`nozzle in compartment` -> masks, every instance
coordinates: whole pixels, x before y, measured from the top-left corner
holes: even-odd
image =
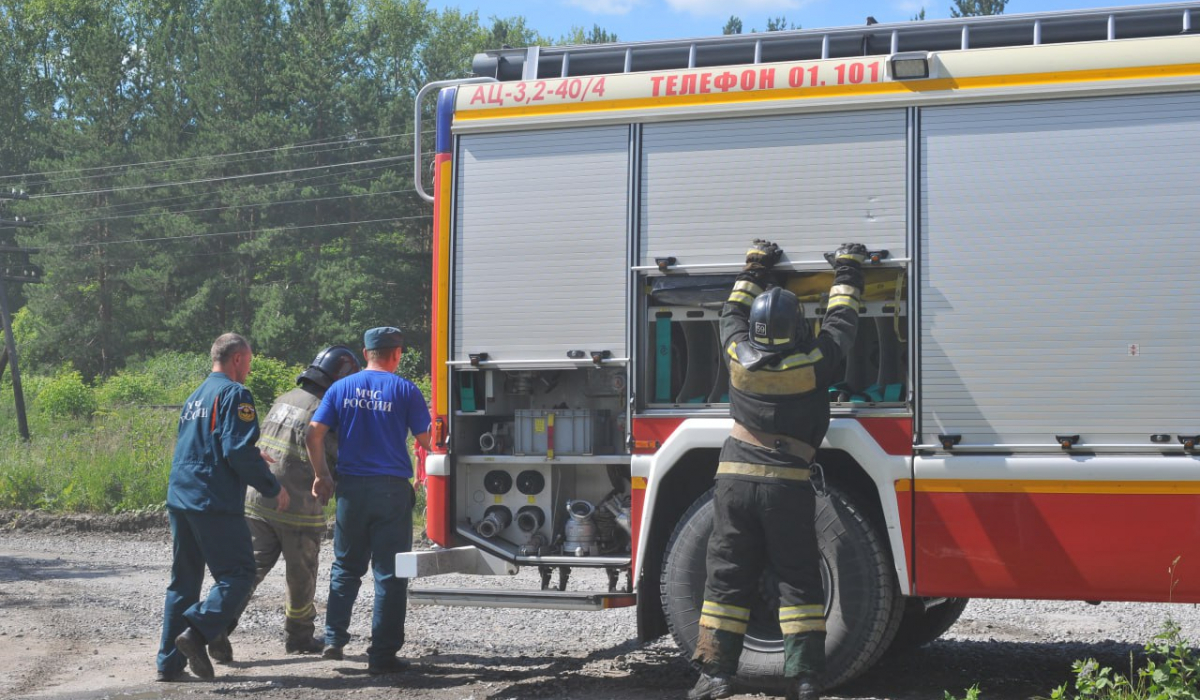
[[[480,435],[479,440],[480,450],[485,454],[498,454],[511,452],[512,446],[512,422],[507,423],[494,423],[491,430]]]
[[[510,525],[512,521],[512,513],[510,509],[501,505],[496,505],[488,508],[485,512],[485,517],[475,525],[476,532],[481,536],[489,539],[496,536]]]
[[[535,532],[541,528],[545,521],[545,514],[542,508],[530,505],[519,509],[516,517],[516,521],[519,529],[524,532],[531,533]]]
[[[565,532],[564,553],[579,556],[589,556],[596,547],[597,530],[593,519],[594,507],[590,502],[583,500],[569,500],[566,505],[569,518],[565,525]]]

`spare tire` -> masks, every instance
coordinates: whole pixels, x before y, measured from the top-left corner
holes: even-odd
[[[849,495],[830,485],[827,497],[818,497],[816,520],[823,581],[826,593],[827,638],[826,642],[827,672],[821,683],[823,687],[839,686],[869,669],[888,647],[897,630],[904,610],[886,540]],[[682,517],[668,542],[661,580],[662,603],[670,631],[683,653],[690,657],[695,650],[706,575],[706,548],[713,524],[712,490],[698,499]],[[783,675],[783,643],[778,621],[778,601],[771,571],[764,573],[761,598],[753,607],[738,674],[750,682]]]

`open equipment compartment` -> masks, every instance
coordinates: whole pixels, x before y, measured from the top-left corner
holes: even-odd
[[[661,276],[648,279],[646,284],[642,387],[646,408],[683,410],[722,407],[728,404],[728,373],[719,337],[719,315],[736,275],[716,274],[712,275]],[[843,408],[904,406],[908,395],[908,329],[906,267],[867,268],[858,337],[840,372],[843,379],[830,390],[830,402]],[[800,297],[806,319],[815,333],[819,331],[833,277],[831,272],[782,272],[777,281]]]
[[[542,370],[459,369],[455,371],[455,403],[475,410],[456,410],[452,443],[456,458],[455,529],[460,539],[516,563],[532,565],[628,567],[632,545],[630,519],[631,484],[628,455],[624,447],[626,380],[625,367],[601,367]]]

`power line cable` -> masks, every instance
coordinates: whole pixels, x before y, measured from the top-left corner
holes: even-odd
[[[98,194],[106,194],[125,191],[135,191],[167,187],[184,186],[262,177],[295,173],[376,163],[394,162],[398,160],[407,160],[410,156],[396,156],[352,162],[255,173],[164,183],[156,183],[61,193],[54,193],[38,195],[30,195],[30,199],[44,199],[71,196],[82,196]]]
[[[135,166],[105,166],[111,168],[131,168],[121,172],[110,172],[66,178],[53,179],[41,184],[45,187],[49,187],[70,182],[122,177],[130,175],[147,175],[170,170],[172,161],[164,161],[168,165],[158,165],[148,166],[138,170],[131,169]],[[374,145],[369,143],[339,143],[327,144],[328,147],[303,153],[294,154],[294,157],[309,157],[347,151],[351,148],[365,147]],[[214,160],[209,163],[196,163],[197,167],[204,165],[213,168],[222,168],[238,164],[262,161],[279,157],[275,154],[269,153],[264,155],[252,156],[244,158],[233,158],[226,160]],[[220,156],[201,156],[193,158],[179,159],[179,162],[194,160],[203,160]],[[411,134],[402,134],[398,136],[407,136]]]
[[[110,210],[128,213],[141,207],[148,209],[161,205],[225,193],[213,190],[204,190],[199,192],[168,197],[150,199],[141,201],[119,202],[91,207],[77,208],[72,209],[72,213],[82,213],[92,211]],[[316,184],[323,184],[318,181],[338,177],[338,173],[323,173],[323,174],[293,179],[274,184],[280,187],[305,183]],[[346,180],[341,180],[324,184],[332,184],[351,183],[374,179],[378,175]],[[390,164],[382,164],[363,168],[367,171],[386,167]]]
[[[309,167],[259,173],[252,173],[214,178],[112,188],[101,190],[55,193],[31,196],[30,199],[41,199],[109,193],[131,190],[142,190],[163,187],[183,186],[282,174],[354,166],[366,165],[368,169],[384,167],[398,160],[407,160],[410,156],[406,155]],[[141,201],[117,203],[82,209],[74,209],[75,213],[113,207],[128,207],[151,206],[165,202],[204,196],[213,192],[207,191],[193,194]],[[296,183],[336,176],[336,173],[326,173],[308,178],[300,178],[290,182]],[[428,151],[420,155],[424,157],[434,152]]]
[[[114,217],[131,214],[174,213],[181,210],[172,210],[168,207],[181,205],[186,206],[191,200],[232,194],[230,192],[206,190],[189,194],[143,201],[123,202],[93,207],[70,209],[71,214],[86,214],[91,213]],[[259,188],[268,197],[280,195],[286,196],[291,191],[299,187],[330,187],[356,184],[366,182],[377,181],[381,175],[377,173],[354,178],[331,180],[337,174],[327,174],[273,183],[269,190],[264,186]],[[212,208],[216,210],[244,206],[250,206],[256,203],[248,203],[244,205],[235,204]],[[57,220],[46,220],[44,213],[41,223],[65,223]],[[385,165],[364,169],[371,170]]]
[[[330,196],[326,197],[286,200],[280,201],[233,205],[197,209],[171,210],[156,212],[148,210],[103,217],[44,221],[41,225],[58,225],[78,223],[90,223],[140,217],[156,213],[175,215],[203,213],[235,209],[244,209],[262,207],[280,206],[290,204],[309,203],[363,197],[379,196],[402,193],[415,193],[415,191],[407,188],[403,190],[390,190],[379,192],[370,192],[358,194]]]
[[[264,229],[250,229],[244,230],[174,236],[77,243],[40,245],[39,251],[58,250],[66,250],[87,247],[104,247],[115,245],[133,244],[168,241],[177,241],[193,239],[239,235],[257,233],[284,232],[290,232],[316,228],[335,227],[381,223],[410,220],[433,219],[432,215],[418,215],[406,217],[392,217],[380,219],[346,222],[336,222]]]
[[[241,251],[231,250],[213,252],[197,253],[178,253],[162,251],[157,251],[162,254],[169,254],[172,260],[202,257],[231,257],[241,253]],[[129,263],[143,262],[149,260],[149,256],[139,257],[132,257],[126,254],[121,257],[122,265],[107,262],[102,264],[111,269],[116,269],[120,267],[127,267]],[[432,215],[423,215],[425,216],[404,217],[394,220],[423,219],[432,219]],[[384,236],[390,232],[378,231],[376,232],[368,232],[366,236]]]
[[[48,220],[42,215],[41,224],[52,224],[85,221],[96,221],[155,213],[176,213],[169,209],[162,212],[157,207],[167,207],[206,197],[230,194],[217,190],[203,190],[203,191],[169,197],[127,202],[119,202],[91,207],[71,208],[70,213],[77,214],[96,213],[111,214],[111,216],[93,217],[85,217],[67,220]],[[299,186],[342,186],[377,180],[381,175],[374,174],[348,179],[331,179],[341,177],[336,173],[323,173],[319,175],[287,180],[273,184],[277,195]],[[207,210],[214,211],[249,206],[273,204],[271,201],[241,205],[229,205],[225,207],[212,207]],[[389,167],[391,163],[383,163],[362,168],[366,171]],[[409,173],[402,173],[401,181],[410,181]],[[406,190],[391,190],[395,193],[404,194]],[[314,198],[309,201],[319,201],[323,198]],[[408,194],[415,194],[415,190],[409,190]],[[341,195],[350,197],[363,195]],[[298,203],[305,200],[292,200]]]
[[[65,173],[77,173],[101,170],[112,170],[154,166],[160,168],[166,165],[209,159],[228,158],[246,155],[267,154],[294,149],[325,145],[346,146],[359,146],[369,142],[405,136],[412,136],[412,132],[401,133],[363,138],[356,142],[347,142],[343,140],[353,135],[346,135],[296,144],[247,151],[184,157],[180,158],[85,168],[66,169],[5,175],[0,175],[0,181],[9,180],[23,180]],[[114,176],[120,173],[101,173],[94,175],[58,180],[53,182],[64,182],[73,179],[85,179]],[[435,133],[434,130],[425,130],[422,135]]]
[[[67,183],[100,180],[112,180],[136,175],[141,176],[153,175],[171,171],[175,166],[169,165],[145,166],[136,170],[129,169],[118,172],[108,172],[90,175],[50,179],[37,183],[44,189],[52,189]],[[196,163],[192,167],[199,169],[218,169],[240,164],[253,163],[278,158],[275,154]],[[333,147],[291,155],[295,158],[316,156],[347,151],[352,147],[369,146],[373,144],[354,144],[347,146],[339,144]]]

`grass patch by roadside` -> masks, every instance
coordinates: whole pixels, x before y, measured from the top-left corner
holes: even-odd
[[[161,509],[164,505],[171,456],[175,439],[176,416],[173,410],[130,407],[90,418],[49,416],[36,413],[30,415],[31,441],[25,442],[16,437],[16,421],[9,406],[0,417],[0,508],[33,509],[64,512],[117,513]]]
[[[1073,681],[1055,688],[1050,695],[1037,700],[1197,700],[1200,696],[1200,654],[1190,640],[1183,637],[1181,627],[1169,618],[1164,623],[1161,631],[1144,646],[1145,662],[1139,667],[1131,653],[1128,674],[1102,664],[1092,658],[1074,661],[1072,665]],[[962,700],[983,700],[983,693],[977,684],[965,689]],[[960,700],[948,691],[944,695],[944,700]]]
[[[0,381],[0,509],[33,510],[61,513],[121,514],[163,510],[177,429],[179,407],[208,373],[210,364],[204,355],[169,353],[142,361],[109,378],[89,384],[79,373],[64,365],[51,376],[27,375],[23,380],[31,439],[26,443],[19,436],[10,375]],[[248,383],[263,416],[276,397],[292,387],[301,368],[267,358],[256,358]],[[419,533],[424,527],[424,491],[418,486],[413,528]],[[334,503],[325,508],[328,519],[333,520]],[[428,392],[427,377],[418,382]]]

